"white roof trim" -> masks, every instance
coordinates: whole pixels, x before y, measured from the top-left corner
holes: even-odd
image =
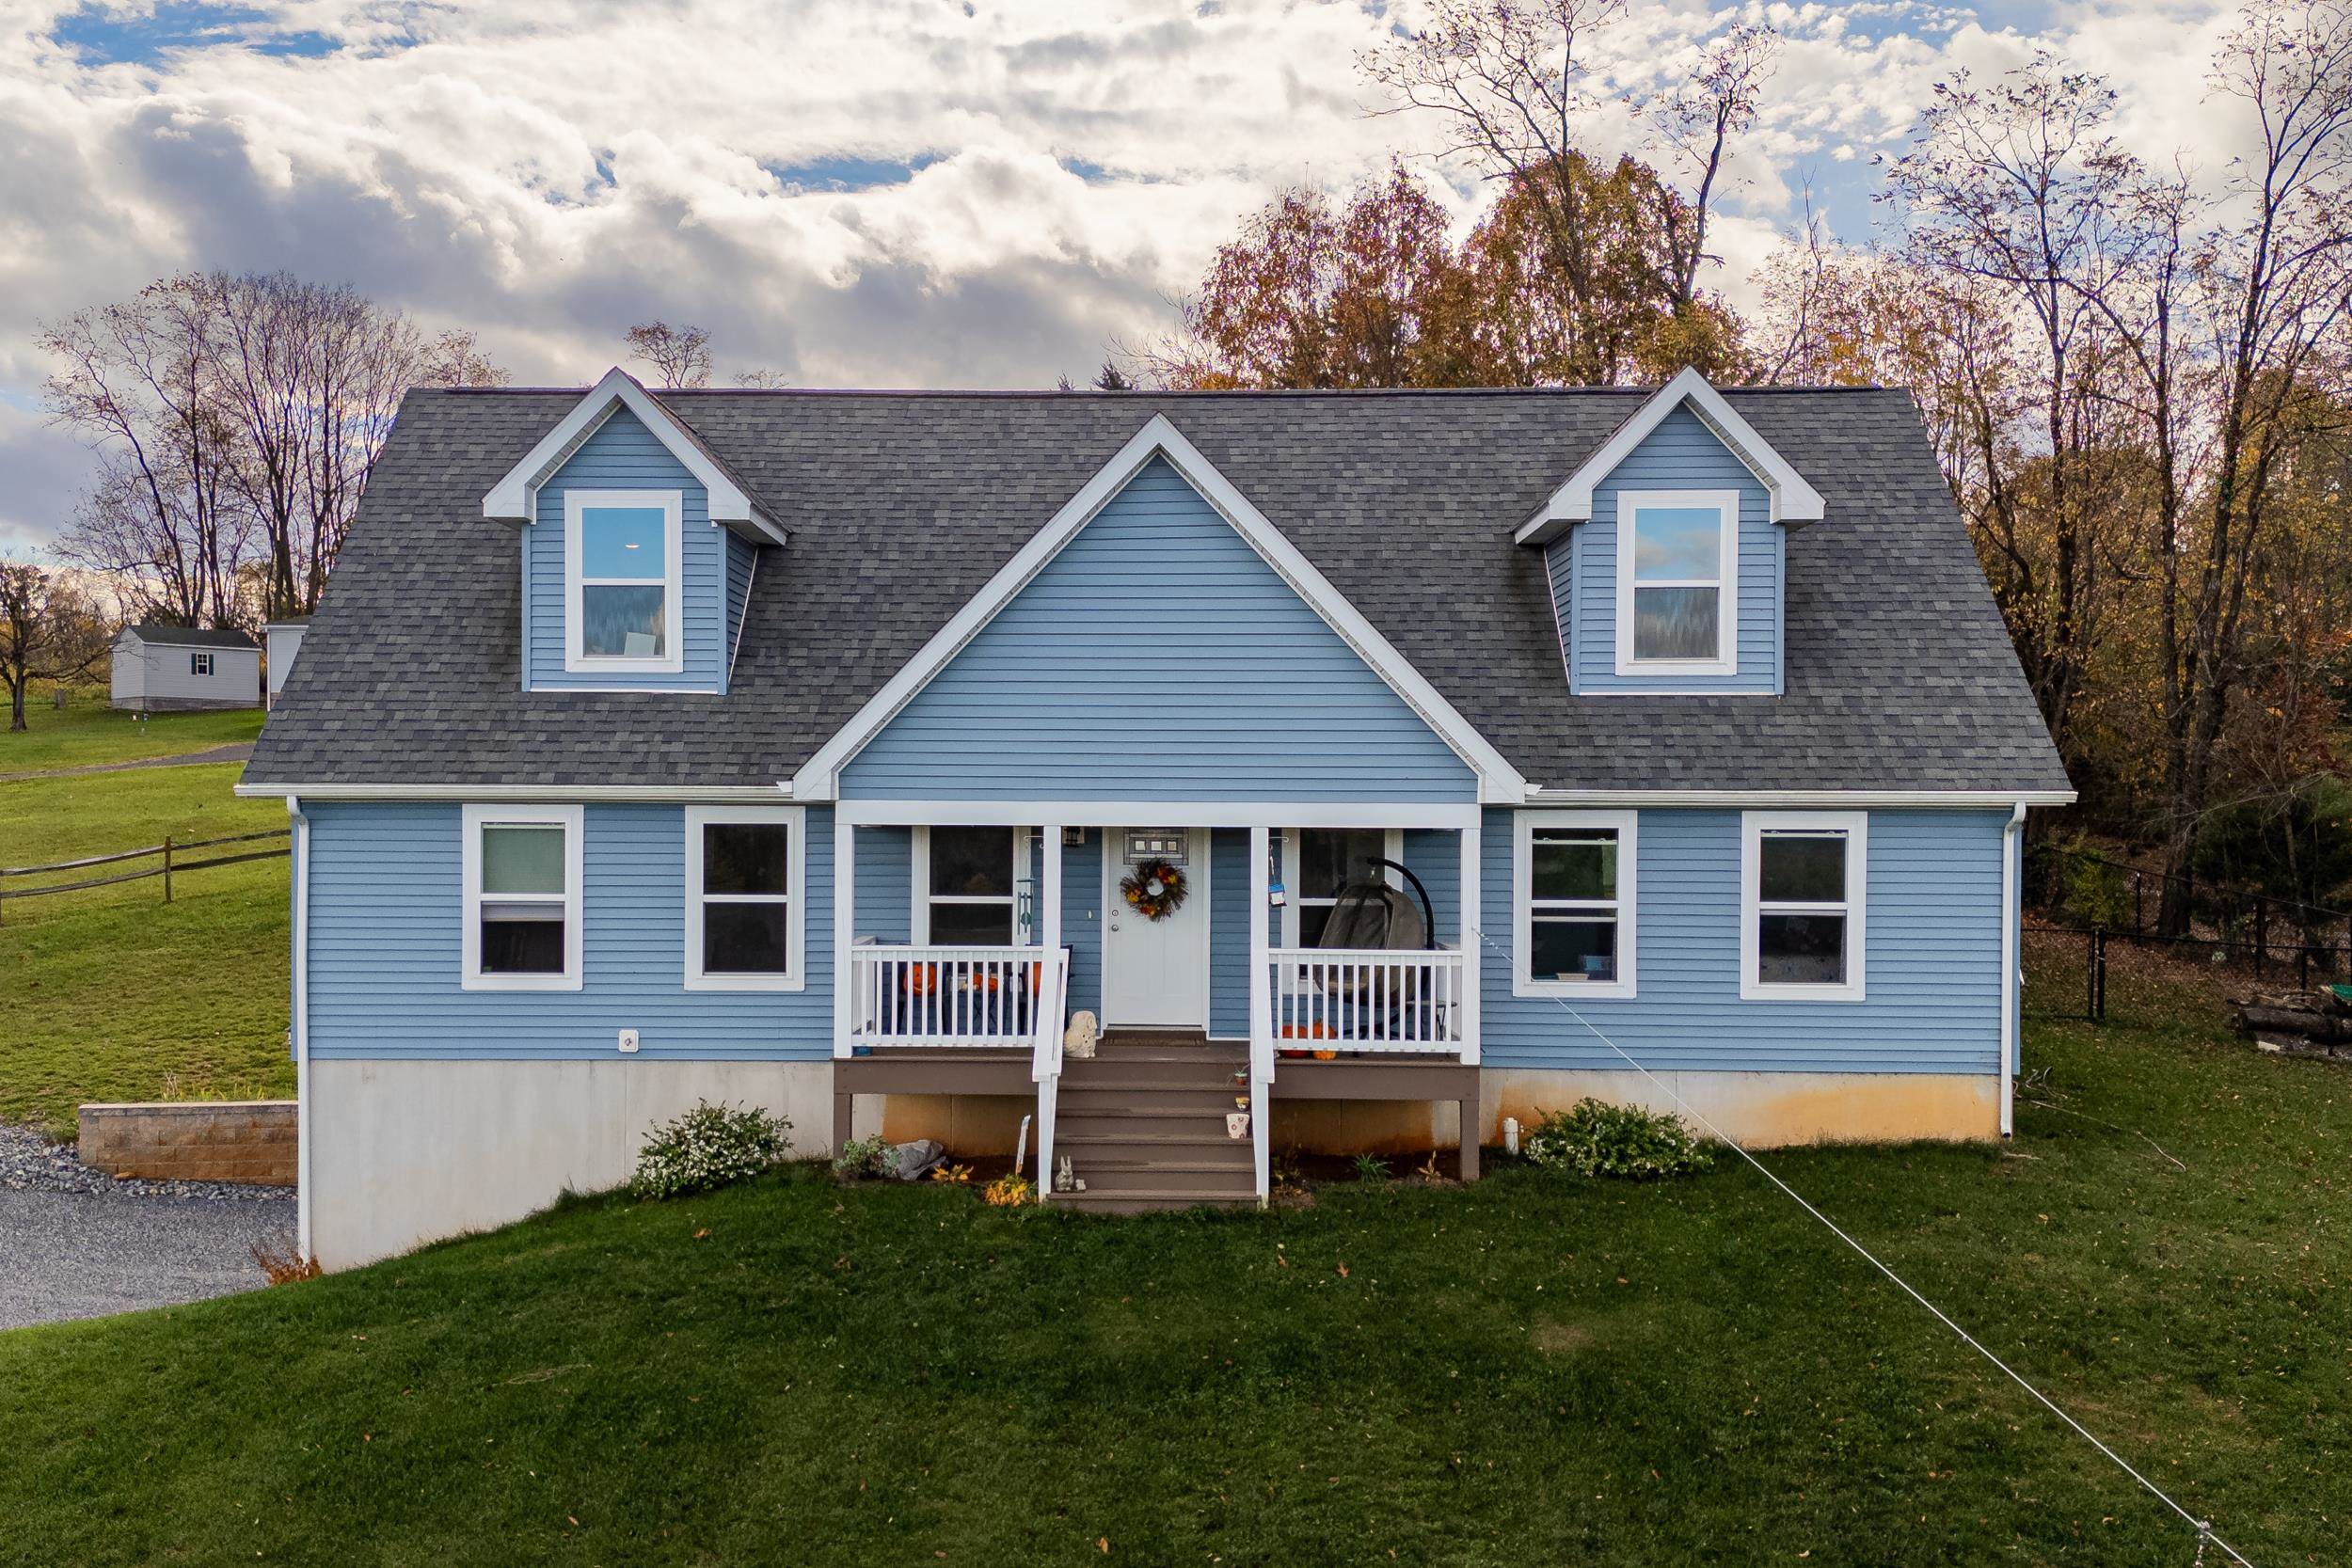
[[[497,483],[483,499],[483,515],[491,520],[528,524],[535,519],[539,487],[621,406],[632,413],[691,474],[706,491],[711,523],[750,529],[780,546],[787,536],[659,402],[625,371],[614,366],[530,452]]]
[[[1767,487],[1773,522],[1820,520],[1824,513],[1820,494],[1762,438],[1695,370],[1687,367],[1647,401],[1555,491],[1542,511],[1521,527],[1514,537],[1520,544],[1546,544],[1575,523],[1591,519],[1594,491],[1670,413],[1685,403]]]
[[[834,800],[841,769],[1004,608],[1153,456],[1164,456],[1337,633],[1479,774],[1482,800],[1512,802],[1523,797],[1526,781],[1405,658],[1271,523],[1164,415],[1155,415],[798,771],[790,788],[795,800]]]
[[[389,781],[380,783],[349,783],[236,784],[231,794],[246,799],[289,798],[320,800],[382,800],[489,802],[682,802],[776,804],[781,799],[774,785],[605,785],[405,784]]]
[[[1891,808],[1958,808],[2070,805],[2078,798],[2074,790],[1735,789],[1669,789],[1643,788],[1606,790],[1533,786],[1527,797],[1529,805],[1599,806],[1626,804],[1658,806],[1783,808],[1870,806]]]

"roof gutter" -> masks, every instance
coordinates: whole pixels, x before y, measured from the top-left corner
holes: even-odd
[[[2074,791],[1820,789],[1784,790],[1707,789],[1658,789],[1602,790],[1557,789],[1531,784],[1526,801],[1549,806],[1659,806],[1781,808],[2015,808],[2071,805],[2077,798]]]
[[[232,788],[237,797],[259,799],[291,798],[296,794],[316,800],[605,802],[773,802],[780,789],[789,796],[789,781],[755,785],[597,785],[358,783],[240,783]]]

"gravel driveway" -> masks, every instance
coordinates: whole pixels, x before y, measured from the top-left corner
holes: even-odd
[[[0,1190],[0,1329],[182,1303],[262,1287],[267,1282],[247,1250],[257,1241],[281,1252],[292,1249],[295,1204],[286,1199],[225,1203],[185,1198],[99,1196],[56,1192]]]
[[[229,1188],[218,1184],[119,1181],[79,1165],[69,1148],[51,1148],[31,1130],[0,1125],[0,1329],[182,1303],[262,1287],[267,1282],[249,1252],[257,1242],[280,1254],[293,1250],[296,1205],[289,1189]]]

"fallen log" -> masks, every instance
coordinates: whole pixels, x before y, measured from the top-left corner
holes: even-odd
[[[2312,1009],[2248,1005],[2239,1010],[2234,1021],[2239,1030],[2273,1035],[2293,1035],[2326,1043],[2352,1043],[2352,1017],[2326,1014]]]

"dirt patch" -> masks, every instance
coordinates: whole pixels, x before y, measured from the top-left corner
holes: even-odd
[[[1530,1339],[1536,1350],[1549,1355],[1566,1355],[1579,1354],[1592,1347],[1597,1340],[1593,1331],[1581,1325],[1553,1322],[1539,1322],[1530,1330]]]

